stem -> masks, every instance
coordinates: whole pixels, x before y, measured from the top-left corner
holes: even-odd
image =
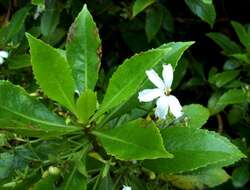
[[[216,116],[218,124],[218,133],[220,133],[220,135],[223,131],[223,121],[221,116],[218,112],[218,114],[216,114]]]

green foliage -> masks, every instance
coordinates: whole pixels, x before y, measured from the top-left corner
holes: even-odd
[[[250,179],[249,168],[249,112],[250,92],[249,88],[250,64],[249,41],[250,31],[249,22],[241,9],[236,15],[237,6],[248,7],[247,2],[233,4],[229,1],[195,0],[186,0],[182,2],[149,0],[117,1],[108,0],[100,1],[66,1],[58,0],[6,1],[0,0],[1,8],[0,25],[0,189],[46,189],[121,190],[125,184],[134,190],[193,189],[226,189],[247,188]],[[144,103],[138,101],[138,93],[146,89],[154,88],[147,77],[146,70],[154,69],[161,76],[163,65],[171,64],[174,71],[172,89],[165,89],[161,97],[170,97],[169,93],[177,98],[182,106],[182,116],[176,118],[171,114],[177,107],[175,101],[161,101],[153,95],[156,100]],[[161,106],[170,109],[166,119],[157,118],[155,112]],[[167,75],[163,77],[170,82]],[[233,11],[229,8],[234,4]],[[232,19],[241,18],[233,22]]]
[[[210,114],[208,109],[198,104],[190,104],[192,105],[187,105],[183,107],[183,111],[188,118],[188,126],[192,128],[200,128],[206,123],[208,119]]]
[[[93,131],[92,133],[98,137],[102,143],[107,152],[112,155],[122,160],[142,160],[147,159],[168,158],[173,156],[165,150],[163,144],[159,129],[152,122],[148,123],[140,119],[133,121],[124,124],[113,129],[102,131]]]
[[[74,22],[71,26],[67,39],[66,50],[67,58],[71,66],[74,78],[77,86],[77,90],[81,93],[85,90],[89,89],[93,90],[97,81],[100,64],[101,47],[101,43],[99,38],[98,31],[92,17],[87,9],[86,5],[79,14]]]
[[[71,70],[67,61],[63,55],[59,51],[39,40],[27,33],[28,42],[29,41],[31,56],[31,61],[34,74],[36,79],[38,83],[46,94],[51,98],[56,101],[57,101],[75,113],[75,106],[74,97],[75,83],[73,78],[71,74]]]
[[[163,138],[164,144],[166,149],[175,156],[171,159],[165,159],[163,158],[155,160],[151,160],[145,161],[144,166],[154,171],[158,172],[169,173],[167,174],[180,173],[190,171],[200,168],[203,168],[209,166],[225,166],[233,163],[244,157],[245,157],[238,149],[237,147],[231,144],[229,140],[215,133],[204,130],[192,128],[175,127],[171,128],[167,128],[161,131]]]
[[[210,25],[212,28],[216,18],[216,14],[214,6],[212,0],[205,1],[199,0],[185,0],[186,3],[192,12],[195,14]]]

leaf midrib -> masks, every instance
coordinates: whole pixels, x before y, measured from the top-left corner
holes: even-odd
[[[4,110],[16,115],[34,122],[50,126],[53,126],[66,128],[67,126],[67,128],[70,127],[62,124],[60,124],[54,123],[38,119],[34,118],[19,112],[14,111],[5,106],[1,105],[0,104],[0,108],[2,108]],[[71,127],[73,127],[72,125]]]
[[[121,89],[120,91],[113,96],[113,98],[112,98],[107,102],[109,103],[105,103],[105,101],[98,112],[97,111],[96,117],[97,117],[103,113],[103,109],[104,110],[112,104],[112,102],[124,92],[125,91]],[[127,82],[126,85],[127,83],[126,87],[122,88],[124,89],[128,89],[126,88],[132,83],[134,83],[134,79],[135,81],[137,77],[136,76],[133,80],[129,80],[128,84]],[[156,63],[158,63],[160,60],[160,58],[163,53],[161,54],[160,54],[154,64],[152,64],[152,67],[154,67]],[[111,83],[112,79],[112,77],[110,81]],[[146,79],[146,76],[145,77]]]
[[[131,143],[122,139],[116,138],[118,137],[110,136],[109,135],[96,131],[92,131],[92,135],[93,134],[97,136],[105,138],[112,141],[112,140],[117,142],[129,145],[131,145],[140,149],[143,149],[147,151],[149,150],[152,151],[152,149],[142,146],[139,146],[141,145]],[[163,152],[163,151],[155,151],[155,150],[154,148],[154,153],[158,154],[162,154]],[[166,153],[167,156],[168,154],[168,153],[164,151],[165,154]]]

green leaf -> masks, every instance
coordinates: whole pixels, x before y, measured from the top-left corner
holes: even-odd
[[[155,7],[153,7],[147,11],[146,16],[146,22],[145,29],[148,41],[150,42],[155,36],[160,29],[162,23],[163,17],[163,9],[159,6]]]
[[[86,123],[89,118],[93,115],[96,109],[97,101],[96,94],[91,90],[86,90],[78,99],[76,105],[76,111],[79,119],[82,123]]]
[[[6,35],[6,41],[12,40],[15,35],[23,28],[24,24],[25,21],[27,16],[28,16],[29,10],[29,8],[28,7],[24,7],[20,9],[13,15],[13,16],[9,25],[7,28],[7,31],[5,35]]]
[[[249,166],[245,164],[246,165],[243,165],[235,169],[234,170],[232,174],[232,182],[234,186],[235,187],[237,188],[244,187],[250,179],[250,177]]]
[[[242,103],[246,102],[247,98],[246,93],[241,89],[231,89],[229,90],[222,95],[219,99],[217,104],[226,105],[233,104]]]
[[[45,2],[45,0],[32,0],[32,4],[42,6],[44,6]]]
[[[76,167],[73,167],[69,173],[68,173],[64,179],[64,182],[62,186],[61,190],[87,190],[87,178],[78,171]]]
[[[225,85],[234,79],[238,76],[240,72],[237,70],[228,70],[230,71],[225,71],[220,73],[216,73],[208,77],[210,78],[208,79],[210,83],[214,84],[219,88]]]
[[[53,183],[55,183],[57,178],[59,177],[55,175],[49,175],[45,177],[42,177],[35,185],[34,183],[34,188],[33,186],[32,190],[42,190],[46,189],[50,190],[51,188],[51,190],[54,189],[55,184]]]
[[[213,93],[211,97],[209,98],[208,103],[208,107],[210,111],[210,114],[211,116],[216,114],[222,111],[225,107],[226,106],[222,104],[218,104],[218,102],[222,94],[218,92],[214,92],[216,93]]]
[[[165,44],[159,47],[164,49],[169,48],[171,48],[165,55],[163,59],[164,64],[171,64],[174,69],[177,65],[178,62],[183,54],[194,42],[190,41],[191,42],[172,42]]]
[[[71,70],[66,60],[58,50],[56,49],[27,33],[26,35],[28,39],[30,47],[32,68],[37,81],[40,86],[45,93],[49,97],[63,105],[75,113],[75,106],[74,97],[75,85]]]
[[[227,181],[230,177],[223,169],[219,168],[206,168],[195,171],[187,173],[188,174],[172,175],[166,176],[166,179],[172,183],[175,186],[181,189],[203,189],[207,186],[211,188],[212,187],[219,185]]]
[[[152,123],[147,123],[141,119],[139,119],[127,123],[112,129],[99,131],[96,130],[92,132],[95,136],[96,135],[103,145],[108,154],[112,155],[119,159],[124,160],[141,160],[148,159],[165,158],[169,158],[173,156],[165,150],[163,144],[159,129]]]
[[[91,15],[88,10],[85,4],[83,8],[72,25],[68,34],[67,42],[66,47],[67,58],[72,68],[74,78],[76,82],[77,88],[81,94],[84,90],[89,89],[93,90],[97,81],[100,64],[101,43],[96,25]]]
[[[231,21],[231,23],[234,29],[237,34],[238,37],[240,41],[246,48],[250,48],[250,35],[246,30],[244,26],[239,23],[235,21]]]
[[[231,164],[239,160],[245,156],[239,151],[237,147],[232,144],[229,140],[215,133],[204,130],[186,127],[173,127],[171,128],[166,128],[162,130],[162,134],[165,145],[165,148],[173,154],[175,158],[169,159],[164,158],[152,160],[145,161],[144,166],[152,170],[157,172],[161,172],[169,174],[185,172],[213,165],[217,165],[221,167]]]
[[[4,178],[8,177],[8,176],[11,171],[14,161],[14,155],[7,152],[3,152],[5,153],[1,153],[0,156],[0,180],[4,179]]]
[[[41,20],[41,26],[40,24],[41,29],[41,33],[45,36],[47,36],[53,33],[55,30],[59,22],[60,14],[60,13],[59,9],[57,5],[57,1],[55,0],[49,0],[45,10],[42,15]]]
[[[236,43],[230,39],[230,38],[225,35],[221,33],[213,32],[205,34],[210,38],[218,45],[222,48],[225,54],[233,54],[242,52],[242,48]]]
[[[58,136],[64,134],[73,132],[79,130],[78,128],[71,126],[66,126],[63,120],[51,112],[42,104],[38,101],[31,97],[20,87],[14,85],[7,81],[0,81],[0,128],[6,130],[10,130],[23,134],[30,136]]]
[[[183,107],[183,111],[188,118],[189,119],[188,124],[189,127],[194,128],[200,128],[206,123],[208,119],[210,114],[208,109],[202,106],[203,105],[195,104],[191,104]]]
[[[133,17],[134,17],[139,13],[144,10],[144,9],[156,1],[154,0],[137,0],[134,2],[133,9]]]
[[[145,71],[152,68],[157,65],[171,48],[163,48],[161,49],[154,49],[144,52],[135,55],[128,59],[126,59],[122,65],[118,67],[118,68],[111,78],[105,95],[102,103],[99,110],[94,117],[97,117],[104,113],[110,109],[119,105],[127,100],[138,91],[146,77]]]
[[[14,69],[12,70],[24,68],[31,66],[30,57],[30,55],[22,54],[24,55],[17,55],[9,57],[7,61],[8,65],[9,70],[10,69]]]
[[[212,2],[213,1],[209,1],[209,3],[199,0],[185,0],[186,3],[192,12],[199,17],[204,21],[207,22],[212,28],[216,18],[216,14],[214,6]]]

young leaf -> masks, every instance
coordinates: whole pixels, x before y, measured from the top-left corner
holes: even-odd
[[[82,94],[81,94],[77,101],[76,106],[76,111],[79,119],[82,123],[86,123],[90,116],[94,114],[95,110],[96,110],[97,100],[95,93],[91,90],[87,90]]]
[[[168,174],[185,172],[194,170],[200,168],[213,165],[217,165],[221,167],[231,164],[239,160],[245,156],[239,151],[237,147],[232,144],[229,140],[215,133],[204,130],[186,127],[175,127],[171,128],[165,128],[162,132],[163,139],[165,144],[165,148],[169,151],[174,155],[174,159],[163,159],[151,160],[145,161],[144,166],[154,171],[168,173]]]
[[[125,60],[123,64],[120,66],[118,68],[111,78],[105,95],[103,101],[99,110],[94,117],[97,117],[104,113],[110,109],[124,102],[130,98],[134,94],[138,91],[143,82],[146,78],[145,71],[152,68],[157,65],[171,48],[164,48],[160,49],[154,49],[138,54],[137,54],[130,58]]]
[[[75,113],[74,93],[75,89],[75,85],[71,70],[66,60],[58,50],[52,47],[38,39],[27,33],[26,35],[29,42],[30,47],[32,68],[37,81],[40,86],[45,93],[52,99],[58,102],[66,107]]]
[[[86,4],[81,11],[74,22],[71,26],[68,36],[66,46],[66,52],[68,61],[71,66],[73,72],[73,76],[76,82],[77,88],[81,94],[84,90],[89,89],[93,90],[97,81],[100,64],[101,43],[96,25],[91,15],[88,10]]]
[[[99,131],[96,130],[92,132],[95,136],[96,135],[103,145],[108,154],[110,154],[121,160],[142,160],[147,159],[166,158],[170,158],[173,156],[165,150],[163,144],[159,129],[152,123],[147,123],[141,119],[139,119],[127,123],[112,129]]]
[[[172,183],[175,186],[181,189],[203,189],[207,186],[209,187],[213,187],[221,184],[227,181],[230,177],[223,169],[219,168],[203,168],[205,169],[200,169],[193,172],[189,172],[184,174],[174,175],[170,175],[166,176],[166,179]]]
[[[170,49],[165,55],[163,59],[163,62],[166,64],[171,64],[174,70],[177,65],[178,62],[185,51],[186,50],[195,42],[192,41],[188,42],[172,42],[165,44],[164,44],[159,48],[165,48],[163,49],[170,48]]]
[[[229,71],[225,71],[221,73],[217,73],[210,76],[209,75],[209,79],[208,79],[210,83],[214,84],[218,87],[220,88],[221,87],[225,85],[234,79],[238,76],[240,72],[237,70],[227,70]]]
[[[214,6],[212,1],[206,2],[199,0],[185,0],[186,3],[192,12],[199,17],[204,21],[206,22],[212,27],[214,23],[216,18],[216,14]]]
[[[46,1],[48,2],[45,10],[43,14],[42,13],[41,22],[41,33],[45,36],[49,36],[47,35],[53,34],[59,22],[60,14],[59,7],[57,5],[57,1],[55,0],[49,0],[51,1]]]
[[[183,107],[183,111],[188,118],[189,119],[188,124],[189,127],[194,128],[200,128],[206,123],[208,119],[210,114],[208,109],[202,106],[203,105],[195,104],[190,104],[192,105],[187,105]]]
[[[134,2],[133,9],[133,17],[134,17],[139,13],[144,10],[144,9],[156,1],[154,0],[137,0]]]
[[[233,54],[242,52],[242,48],[236,43],[230,39],[230,38],[225,35],[221,33],[213,32],[205,34],[210,38],[218,45],[222,48],[226,55],[227,54]]]
[[[246,48],[250,48],[250,35],[246,30],[244,27],[244,26],[237,22],[236,21],[232,21],[231,23],[234,29],[237,34],[238,37],[240,41]]]
[[[163,10],[162,8],[158,6],[159,7],[154,7],[147,11],[146,18],[146,22],[145,29],[148,41],[150,42],[155,36],[160,29],[162,23],[163,17]]]
[[[8,27],[7,28],[6,37],[6,41],[12,40],[15,35],[21,30],[24,25],[25,20],[28,15],[30,9],[28,7],[24,7],[20,9],[14,14],[14,16],[12,18],[10,23]]]
[[[224,105],[234,104],[241,103],[245,102],[247,99],[246,93],[241,89],[231,89],[229,90],[222,95],[219,99],[217,104]]]
[[[73,132],[79,130],[78,128],[70,126],[66,126],[63,120],[51,112],[42,104],[33,98],[28,95],[22,88],[14,85],[7,81],[0,81],[0,128],[2,129],[15,131],[15,132],[30,136],[58,136],[64,134]]]

